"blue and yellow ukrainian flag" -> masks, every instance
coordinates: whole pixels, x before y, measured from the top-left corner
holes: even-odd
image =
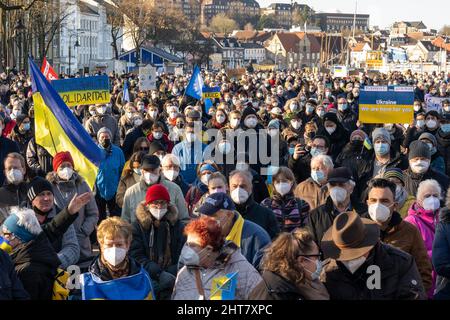
[[[35,137],[36,143],[43,147],[54,157],[57,152],[70,151],[75,164],[75,170],[85,179],[92,190],[96,180],[98,168],[104,156],[100,149],[95,143],[87,132],[65,104],[60,96],[43,75],[30,57],[29,59],[30,71],[32,82],[32,88],[34,105],[35,123]]]
[[[210,300],[235,300],[237,284],[237,280],[238,272],[233,273],[229,273],[224,276],[212,279],[212,286],[211,291]]]
[[[82,295],[82,300],[155,300],[155,296],[149,275],[142,267],[140,272],[134,275],[107,281],[103,281],[93,274],[89,272],[81,275],[81,282],[80,280]]]
[[[0,249],[4,251],[9,254],[12,252],[12,248],[8,240],[7,240],[1,236],[0,237]]]

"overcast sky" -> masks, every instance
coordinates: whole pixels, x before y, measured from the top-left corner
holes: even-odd
[[[370,14],[370,22],[371,26],[377,25],[381,27],[385,27],[389,26],[395,21],[403,20],[410,21],[422,20],[428,28],[439,29],[446,24],[450,24],[449,12],[450,12],[450,0],[358,0],[358,13]],[[296,3],[307,4],[312,7],[315,11],[330,12],[336,12],[338,10],[344,13],[353,13],[355,9],[355,0],[303,0]],[[290,3],[290,0],[257,0],[262,7],[266,7],[272,3]]]

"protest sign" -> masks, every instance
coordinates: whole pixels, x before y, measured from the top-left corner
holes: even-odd
[[[363,123],[373,123],[377,124],[394,123],[398,123],[402,124],[407,123],[411,123],[414,117],[413,105],[414,101],[414,91],[412,87],[388,86],[366,86],[360,93],[359,117],[359,121]]]
[[[50,83],[62,98],[65,104],[70,107],[71,106],[95,104],[103,104],[110,103],[110,88],[108,76],[97,76],[56,80],[54,80]]]
[[[221,88],[219,87],[210,87],[204,86],[202,92],[202,96],[204,99],[209,98],[219,98],[221,97],[221,93],[220,92]]]
[[[338,78],[343,78],[348,76],[348,70],[346,66],[342,66],[336,65],[337,66],[333,66],[333,77]]]
[[[442,106],[442,102],[449,98],[443,97],[436,97],[428,95],[428,96],[425,97],[426,108],[427,112],[430,111],[434,110],[440,112],[441,112]]]
[[[139,88],[141,91],[148,90],[152,90],[156,89],[156,69],[150,65],[147,65],[147,66],[139,68]]]

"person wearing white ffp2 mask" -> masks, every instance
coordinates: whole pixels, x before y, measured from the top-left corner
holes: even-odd
[[[410,144],[409,157],[409,165],[410,169],[409,169],[411,177],[414,179],[413,175],[422,175],[422,176],[428,172],[430,168],[431,158],[431,152],[427,144],[422,141],[414,141]],[[415,189],[412,193],[413,194],[415,193]],[[407,182],[407,189],[408,187],[408,180]],[[407,190],[411,192],[411,189]]]
[[[231,198],[236,205],[236,210],[241,214],[243,218],[251,221],[259,225],[266,230],[270,237],[273,238],[279,233],[280,229],[275,215],[272,211],[257,203],[254,199],[252,194],[253,192],[253,186],[252,182],[253,178],[249,171],[241,171],[237,170],[230,173],[229,182],[229,186]]]

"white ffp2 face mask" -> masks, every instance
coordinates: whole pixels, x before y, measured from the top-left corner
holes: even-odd
[[[167,208],[160,209],[154,208],[149,208],[149,210],[151,214],[155,219],[160,220],[165,216],[167,212]]]
[[[164,170],[163,173],[166,178],[171,181],[173,181],[178,177],[179,173],[178,171],[174,170]]]
[[[330,196],[335,204],[341,203],[344,202],[347,196],[347,190],[341,187],[332,187],[330,191]]]
[[[370,205],[368,209],[369,213],[369,214],[372,220],[377,222],[382,223],[386,222],[389,218],[391,214],[390,213],[390,209],[386,206],[380,203],[377,203]]]
[[[239,187],[239,188],[234,189],[231,193],[231,197],[234,203],[235,202],[237,204],[242,204],[246,202],[248,200],[249,196],[248,192],[244,189]]]
[[[423,208],[426,210],[430,211],[434,211],[440,208],[440,202],[438,198],[434,196],[431,196],[423,200]]]
[[[279,183],[275,183],[275,188],[278,193],[282,196],[286,195],[287,194],[291,191],[292,187],[292,183],[286,182],[281,182]]]
[[[127,250],[122,248],[116,247],[111,247],[103,250],[103,257],[110,265],[115,266],[116,266],[123,262],[126,257],[127,253]]]

